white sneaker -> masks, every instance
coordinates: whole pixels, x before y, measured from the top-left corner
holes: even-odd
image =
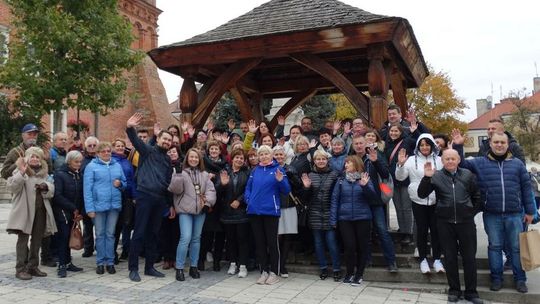
[[[238,274],[238,278],[243,278],[247,277],[248,273],[247,269],[245,265],[240,265]]]
[[[279,276],[272,272],[270,272],[270,273],[265,283],[265,284],[270,285],[272,285],[278,283],[280,281]]]
[[[212,263],[214,261],[212,252],[207,252],[206,257],[206,261]]]
[[[260,278],[256,281],[256,284],[263,285],[265,284],[267,279],[268,279],[269,275],[267,272],[263,271],[261,274]]]
[[[234,262],[230,263],[229,270],[228,268],[227,274],[232,275],[234,275],[236,272],[236,264],[237,263]]]
[[[443,265],[440,260],[441,259],[436,259],[433,264],[434,269],[436,273],[444,273],[445,271],[445,269]]]
[[[502,260],[503,266],[506,264],[507,260],[507,258],[504,252],[502,254]]]
[[[423,274],[425,274],[430,273],[430,269],[427,259],[423,259],[421,263],[420,264],[420,269]]]
[[[417,246],[414,251],[413,256],[414,257],[418,258],[419,256],[419,252]]]

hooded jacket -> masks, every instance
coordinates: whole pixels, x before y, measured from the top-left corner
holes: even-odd
[[[288,194],[291,190],[285,170],[279,166],[279,165],[274,159],[269,165],[263,166],[259,164],[252,171],[248,180],[244,196],[247,204],[247,214],[256,215],[267,215],[279,217],[281,215],[280,208],[281,203],[280,194]],[[281,181],[277,181],[275,176],[276,170],[280,170],[283,174],[283,178]]]
[[[125,188],[127,184],[121,165],[112,158],[108,164],[103,162],[98,156],[89,163],[85,169],[83,182],[84,200],[86,213],[95,212],[105,212],[111,210],[120,210],[122,206],[122,192]],[[117,188],[113,184],[114,180],[121,180],[121,186]]]
[[[408,188],[408,192],[411,199],[414,202],[421,205],[434,205],[436,201],[435,193],[431,193],[428,197],[423,199],[418,196],[418,187],[424,175],[424,166],[426,162],[431,162],[435,170],[439,170],[443,167],[441,159],[438,155],[439,153],[433,135],[426,133],[420,135],[416,142],[415,150],[413,155],[409,157],[403,166],[397,165],[395,175],[397,180],[403,181],[409,178],[410,182]],[[419,148],[420,141],[425,138],[431,146],[431,152],[428,156],[424,156],[420,151]]]

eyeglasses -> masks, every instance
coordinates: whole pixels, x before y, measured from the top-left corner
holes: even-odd
[[[95,147],[98,145],[96,144],[88,144],[87,147]]]
[[[111,150],[100,150],[102,151],[97,151],[100,153],[111,153]]]

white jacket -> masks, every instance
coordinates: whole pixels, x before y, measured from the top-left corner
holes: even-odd
[[[439,170],[443,168],[441,159],[438,155],[438,151],[437,146],[431,134],[425,133],[420,135],[416,143],[415,154],[409,157],[403,166],[396,166],[396,170],[395,175],[397,180],[403,181],[409,178],[410,182],[408,189],[410,199],[414,202],[421,205],[434,205],[436,202],[435,190],[427,198],[423,199],[419,198],[417,191],[422,178],[424,177],[424,166],[426,162],[431,162],[435,170]],[[432,153],[427,156],[422,155],[419,150],[419,142],[424,138],[428,140],[432,146]]]

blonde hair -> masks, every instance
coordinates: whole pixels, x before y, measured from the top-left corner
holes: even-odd
[[[273,152],[272,148],[266,145],[262,145],[258,148],[257,152],[257,156],[258,155],[262,153],[267,153],[272,154]]]

